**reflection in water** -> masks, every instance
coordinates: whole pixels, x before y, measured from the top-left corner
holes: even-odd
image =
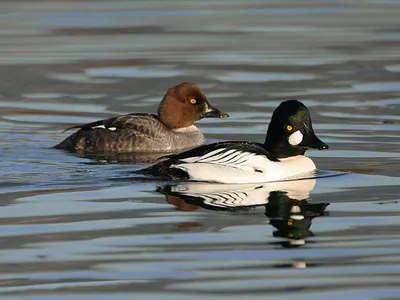
[[[287,192],[275,191],[270,193],[268,204],[265,205],[266,212],[265,213],[270,220],[270,224],[278,230],[272,234],[276,237],[280,237],[289,238],[289,241],[283,242],[280,244],[285,247],[293,247],[300,246],[305,244],[305,238],[314,235],[310,229],[312,221],[315,217],[324,216],[325,214],[325,210],[329,203],[309,203],[304,199],[295,199],[288,197]]]
[[[166,196],[166,201],[175,206],[177,210],[186,211],[196,211],[201,207],[209,210],[226,211],[237,213],[253,214],[258,207],[265,207],[265,214],[268,218],[271,225],[277,229],[273,234],[276,237],[281,237],[289,239],[279,243],[284,247],[297,247],[305,244],[305,238],[314,235],[310,229],[313,218],[325,215],[325,210],[329,203],[311,203],[307,202],[310,192],[314,187],[316,183],[316,179],[308,179],[306,180],[288,181],[282,182],[259,184],[243,184],[239,185],[219,184],[197,183],[180,183],[173,185],[165,185],[157,188],[158,192]]]

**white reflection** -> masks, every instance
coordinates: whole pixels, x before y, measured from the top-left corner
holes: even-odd
[[[220,207],[255,206],[267,204],[271,192],[276,191],[286,192],[286,196],[291,199],[298,200],[308,199],[309,195],[309,192],[314,188],[316,181],[315,179],[306,179],[308,180],[303,180],[276,182],[260,184],[218,184],[206,183],[188,182],[170,186],[170,193],[193,198],[201,199],[204,204]],[[300,209],[297,205],[297,211],[300,212]]]

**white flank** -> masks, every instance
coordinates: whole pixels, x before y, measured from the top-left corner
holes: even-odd
[[[257,155],[250,153],[246,153],[247,155],[236,161],[237,157],[233,162],[226,162],[224,155],[230,156],[228,152],[211,157],[208,157],[204,159],[199,159],[191,163],[178,164],[171,166],[186,171],[191,179],[205,181],[227,183],[246,183],[263,182],[268,181],[268,173],[261,173],[266,171],[265,167],[271,167],[275,164],[265,157],[266,156]],[[244,153],[239,151],[235,153],[238,155]],[[255,169],[256,169],[262,172],[255,172]]]
[[[292,145],[297,145],[301,143],[303,139],[303,137],[302,133],[298,130],[297,131],[290,135],[289,138],[289,143]]]
[[[313,175],[309,173],[315,171],[315,165],[311,159],[301,155],[294,157],[283,159],[278,162],[272,162],[267,157],[260,155],[256,155],[252,153],[236,151],[232,152],[227,152],[220,154],[221,149],[217,149],[215,156],[210,156],[210,153],[202,157],[194,157],[182,160],[186,163],[173,165],[170,167],[181,169],[188,173],[190,179],[199,181],[203,181],[225,183],[256,183],[276,181],[292,179],[309,178]],[[227,157],[230,157],[235,154],[237,155],[231,161],[227,161]]]
[[[103,125],[100,125],[92,127],[92,129],[101,128],[105,129],[106,127]]]
[[[172,131],[179,133],[184,133],[198,131],[198,129],[195,125],[191,125],[191,126],[180,128],[172,129]]]

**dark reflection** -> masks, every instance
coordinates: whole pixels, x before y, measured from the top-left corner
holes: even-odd
[[[304,245],[306,238],[314,235],[310,229],[313,219],[317,217],[326,215],[325,209],[330,203],[310,203],[309,192],[315,187],[316,179],[303,180],[271,183],[259,184],[238,184],[234,185],[222,184],[198,183],[189,182],[183,183],[165,185],[157,188],[158,192],[166,196],[166,201],[175,206],[176,210],[189,211],[193,211],[203,208],[210,210],[223,211],[228,211],[249,214],[249,216],[261,207],[265,207],[265,214],[269,220],[271,225],[277,229],[273,234],[273,236],[287,239],[278,243],[283,247],[298,247]]]
[[[90,153],[76,152],[72,152],[64,151],[71,155],[92,160],[93,161],[85,164],[129,164],[144,165],[144,166],[153,164],[161,161],[164,156],[172,154],[170,153]]]
[[[325,210],[329,203],[310,203],[305,199],[295,199],[288,197],[288,192],[275,191],[270,193],[268,204],[265,205],[265,215],[270,219],[270,224],[278,230],[273,233],[274,237],[280,237],[289,238],[289,240],[281,243],[282,247],[297,247],[305,244],[305,238],[315,235],[310,229],[312,221],[315,217],[323,216],[326,214]]]

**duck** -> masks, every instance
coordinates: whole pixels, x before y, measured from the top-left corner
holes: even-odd
[[[221,111],[210,104],[205,94],[196,84],[189,82],[183,82],[168,89],[161,101],[157,114],[145,113],[131,113],[68,128],[64,131],[72,129],[79,129],[77,131],[58,144],[54,148],[73,152],[94,153],[125,153],[129,152],[146,153],[174,153],[196,147],[205,144],[205,139],[202,133],[193,123],[203,118],[229,118],[228,114]]]
[[[264,143],[259,143],[244,141],[228,141],[209,144],[176,154],[167,156],[161,161],[156,164],[144,169],[136,171],[136,173],[155,176],[166,176],[175,180],[189,180],[222,183],[256,183],[269,182],[307,178],[311,178],[315,175],[316,167],[313,161],[305,155],[306,150],[311,149],[325,150],[330,147],[318,138],[313,130],[310,113],[307,107],[300,101],[294,99],[282,102],[274,111],[267,131]]]

